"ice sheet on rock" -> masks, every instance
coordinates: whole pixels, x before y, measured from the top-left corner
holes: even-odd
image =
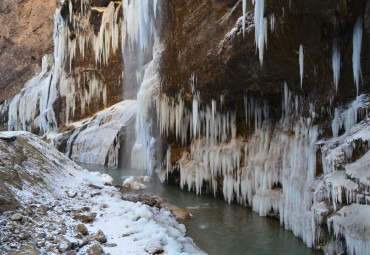
[[[367,145],[370,140],[370,120],[368,117],[356,124],[351,127],[350,131],[345,133],[339,137],[335,137],[326,141],[325,142],[321,149],[322,158],[322,162],[324,174],[328,174],[334,171],[339,170],[343,170],[345,164],[350,163],[352,155],[357,143]]]
[[[70,132],[70,136],[67,143],[66,155],[78,162],[88,163],[102,165],[106,164],[112,167],[117,167],[118,163],[120,144],[118,139],[119,133],[125,126],[129,125],[135,116],[136,112],[136,100],[125,100],[107,109],[97,113],[94,117],[71,124],[75,129]],[[48,139],[54,138],[51,143],[59,143],[59,138],[64,138],[58,135],[48,134]]]
[[[353,163],[349,164],[345,167],[346,174],[352,179],[356,181],[361,187],[369,192],[370,190],[370,152],[369,150],[366,154],[359,159]]]
[[[349,255],[365,255],[369,253],[370,247],[370,205],[351,204],[342,208],[333,216],[329,218],[328,222],[328,226],[329,230],[332,230],[337,238],[340,235],[344,237],[345,241],[346,241],[347,251]]]

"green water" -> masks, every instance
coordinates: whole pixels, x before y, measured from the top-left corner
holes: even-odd
[[[278,220],[258,216],[249,208],[233,204],[229,204],[221,199],[205,196],[199,196],[192,192],[184,191],[177,187],[160,183],[155,177],[151,183],[144,183],[148,188],[147,192],[167,199],[169,203],[186,209],[193,215],[192,219],[181,221],[186,227],[188,236],[192,238],[198,247],[211,255],[270,255],[304,255],[323,254],[322,252],[311,249],[305,246],[303,242],[281,226]],[[111,175],[114,179],[114,184],[122,184],[124,178],[131,176],[144,176],[147,172],[134,170],[114,169],[93,165],[81,164],[81,166],[91,171],[97,171]]]

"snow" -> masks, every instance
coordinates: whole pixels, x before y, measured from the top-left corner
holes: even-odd
[[[92,173],[81,168],[58,151],[35,136],[27,132],[0,132],[0,140],[9,138],[24,139],[27,144],[25,154],[31,148],[37,152],[27,155],[21,171],[33,177],[35,173],[40,173],[38,163],[43,162],[42,180],[46,183],[45,189],[38,185],[34,185],[25,181],[22,190],[11,187],[12,192],[22,204],[31,203],[54,204],[53,209],[48,211],[48,218],[63,219],[69,230],[78,223],[69,213],[63,213],[63,209],[74,208],[90,207],[92,212],[97,212],[97,217],[89,224],[85,224],[90,234],[102,229],[109,243],[116,243],[117,247],[104,247],[105,252],[112,254],[147,254],[145,249],[149,243],[158,242],[166,254],[203,254],[193,243],[191,239],[185,236],[186,232],[184,225],[177,223],[174,216],[167,210],[163,209],[152,208],[139,202],[135,203],[122,200],[121,195],[115,187],[103,185],[111,178],[99,173]],[[67,193],[74,190],[78,195],[74,198],[70,198]],[[90,183],[99,186],[98,196],[95,189],[89,187]],[[77,254],[84,254],[83,248]],[[9,158],[16,155],[8,154]],[[34,196],[35,192],[41,195]]]
[[[356,86],[357,92],[357,96],[359,93],[359,87],[360,79],[362,79],[361,62],[361,55],[362,35],[362,17],[360,16],[357,20],[354,27],[353,38],[353,50],[352,61],[354,81]]]
[[[344,237],[347,247],[347,251],[349,255],[366,255],[370,249],[370,205],[351,204],[342,208],[333,216],[329,218],[328,222],[328,226],[329,230],[333,229],[336,237],[340,235]]]

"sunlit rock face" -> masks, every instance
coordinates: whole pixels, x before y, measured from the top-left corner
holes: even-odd
[[[2,24],[0,30],[0,68],[1,72],[0,81],[0,102],[5,99],[9,99],[18,93],[23,86],[25,82],[41,70],[41,59],[44,54],[53,52],[53,41],[51,40],[53,32],[53,16],[56,5],[56,1],[50,1],[46,2],[41,0],[25,1],[4,0],[0,2],[0,23]]]

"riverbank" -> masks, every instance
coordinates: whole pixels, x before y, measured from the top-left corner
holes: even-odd
[[[1,239],[0,252],[7,254],[18,254],[23,251],[32,254],[143,254],[200,254],[201,252],[186,234],[185,226],[177,222],[174,215],[167,209],[148,206],[140,202],[130,202],[122,199],[122,193],[115,187],[111,185],[113,179],[106,174],[93,173],[83,169],[34,135],[26,132],[0,132],[0,187],[3,195],[0,205],[0,227]]]

